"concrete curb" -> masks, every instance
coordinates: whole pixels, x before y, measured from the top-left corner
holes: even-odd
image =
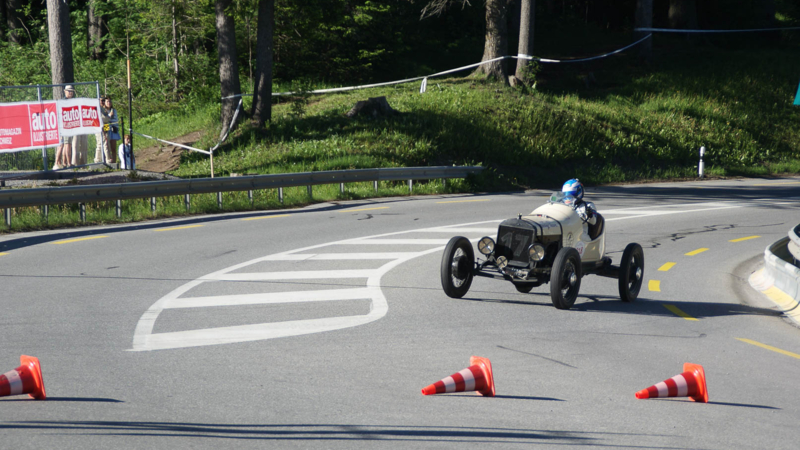
[[[800,326],[800,269],[797,265],[800,248],[800,239],[797,234],[800,230],[800,225],[789,231],[790,235],[768,246],[764,253],[764,268],[753,273],[748,280],[751,286],[765,295],[779,307],[792,320]]]

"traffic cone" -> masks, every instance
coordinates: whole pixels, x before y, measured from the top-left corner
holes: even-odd
[[[688,397],[692,400],[697,402],[708,403],[708,394],[704,370],[701,365],[689,363],[685,363],[683,367],[683,373],[678,375],[645,389],[640,390],[636,394],[636,399],[641,399],[671,397]]]
[[[491,397],[495,396],[495,388],[490,360],[486,358],[471,355],[469,367],[422,389],[422,395],[430,395],[444,393],[471,391],[477,391],[479,395]]]
[[[20,357],[20,366],[15,369],[0,375],[0,397],[5,396],[28,394],[31,398],[42,400],[46,398],[46,394],[41,370],[39,360],[35,357],[24,355]]]

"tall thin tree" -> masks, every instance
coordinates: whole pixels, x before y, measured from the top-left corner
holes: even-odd
[[[219,68],[222,102],[221,113],[222,130],[219,137],[224,136],[233,117],[238,100],[225,98],[242,93],[241,89],[237,59],[235,25],[233,17],[229,9],[234,0],[215,0],[215,25],[217,33],[217,41]]]
[[[105,60],[105,49],[104,40],[107,30],[107,16],[102,12],[98,6],[102,0],[91,0],[87,2],[87,34],[89,54],[89,58],[93,60]]]
[[[507,23],[509,0],[486,0],[486,17],[484,47],[484,52],[481,61],[489,61],[506,55],[508,51],[508,28]],[[481,65],[475,70],[474,74],[484,74],[491,78],[495,78],[507,83],[506,65],[504,60],[494,61],[494,62]]]
[[[7,37],[9,43],[17,44],[21,44],[25,42],[20,14],[20,9],[22,8],[23,4],[22,0],[0,0],[0,1],[4,2],[4,8],[6,24],[8,31]]]
[[[519,34],[518,55],[532,55],[534,39],[535,15],[535,0],[521,0],[520,27]],[[525,68],[530,64],[530,60],[519,58],[517,61],[515,77],[520,80],[525,80],[526,73]]]
[[[273,47],[274,13],[274,6],[275,0],[259,0],[259,4],[257,24],[256,63],[254,82],[254,95],[252,107],[252,123],[258,127],[263,127],[265,123],[271,119],[272,73]]]
[[[653,20],[653,0],[636,0],[635,19],[635,28],[651,28]],[[652,59],[652,37],[639,45],[639,55],[645,59]],[[643,38],[651,33],[648,32],[635,32],[635,39],[638,40]]]
[[[49,35],[51,68],[52,73],[51,78],[53,84],[61,84],[74,82],[74,72],[72,48],[69,5],[67,0],[47,0],[48,31]],[[54,89],[54,98],[59,99],[63,97],[63,89]]]

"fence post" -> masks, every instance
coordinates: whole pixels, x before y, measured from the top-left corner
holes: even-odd
[[[254,197],[253,192],[252,190],[248,190],[248,198],[251,204],[251,209],[254,205]]]
[[[377,194],[378,190],[378,182],[376,179],[373,183],[375,193],[376,192]]]
[[[122,201],[118,199],[115,203],[116,216],[118,219],[121,218],[122,214]]]
[[[186,211],[189,212],[190,210],[191,205],[191,201],[190,194],[185,194],[184,196],[184,200]]]
[[[345,190],[344,187],[344,183],[340,183],[340,194],[344,194]]]
[[[7,208],[3,210],[4,212],[4,217],[6,226],[10,229],[11,227],[11,208]]]
[[[79,203],[79,207],[80,217],[81,222],[84,223],[86,222],[86,214],[85,203]]]
[[[154,213],[156,212],[156,197],[151,197],[150,202],[151,208],[151,212]]]
[[[446,189],[447,187],[447,180],[448,179],[444,178],[442,180],[442,185],[443,189]]]
[[[223,209],[223,205],[222,192],[218,192],[217,195],[217,199],[218,209],[222,210]]]
[[[312,186],[308,184],[307,189],[308,198],[311,199],[313,198]]]
[[[280,203],[283,204],[284,202],[284,196],[283,189],[284,188],[280,187],[278,189],[278,198]]]
[[[48,165],[49,167],[48,161],[47,148],[43,146],[42,150],[43,170],[44,171],[48,171]],[[42,97],[41,86],[37,85],[37,98],[40,103],[42,102]]]
[[[412,180],[408,180],[409,195],[410,194],[413,192],[413,182]]]
[[[49,215],[49,205],[43,205],[43,206],[41,209],[42,214],[45,221],[47,223]]]

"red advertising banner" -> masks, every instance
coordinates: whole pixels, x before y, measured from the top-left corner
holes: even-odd
[[[57,146],[61,136],[70,136],[91,134],[100,132],[102,126],[98,99],[81,98],[75,99],[41,102],[0,103],[0,153],[22,151]]]
[[[56,102],[47,102],[43,103],[22,103],[0,104],[0,152],[11,152],[49,147],[57,145],[59,140],[58,127],[58,122],[56,114]]]

